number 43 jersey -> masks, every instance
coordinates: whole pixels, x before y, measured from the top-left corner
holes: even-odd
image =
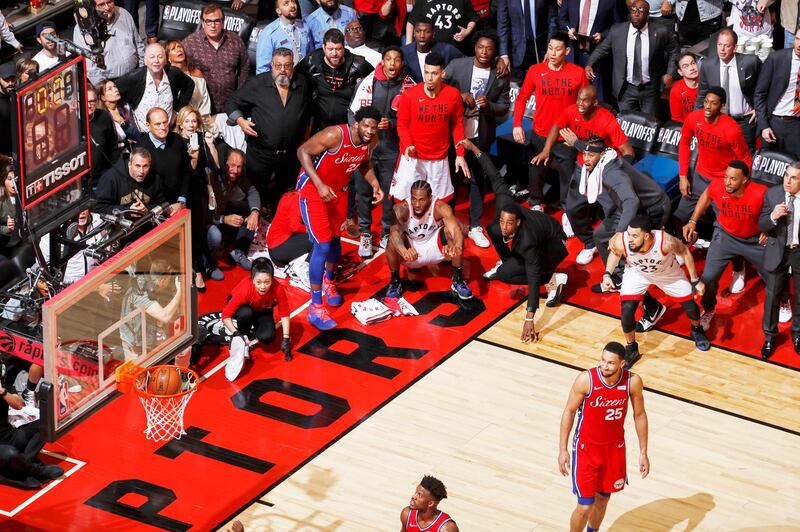
[[[630,374],[629,370],[623,368],[620,378],[616,383],[610,384],[605,382],[598,368],[589,369],[590,380],[590,391],[583,401],[578,413],[578,421],[575,433],[575,442],[581,441],[598,445],[614,444],[624,441],[624,422],[629,402]]]

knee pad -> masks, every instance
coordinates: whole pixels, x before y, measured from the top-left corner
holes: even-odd
[[[639,300],[623,300],[621,304],[621,321],[623,332],[627,333],[635,331],[635,312],[639,305]]]
[[[689,300],[681,303],[681,304],[688,318],[693,321],[700,319],[700,312],[699,308],[697,304],[694,300]]]

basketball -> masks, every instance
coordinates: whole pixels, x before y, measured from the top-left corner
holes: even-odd
[[[149,374],[148,388],[148,392],[155,395],[172,395],[181,391],[182,382],[181,373],[176,367],[164,366],[155,369]]]

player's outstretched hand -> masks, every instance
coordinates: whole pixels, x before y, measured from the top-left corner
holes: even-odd
[[[692,223],[688,223],[683,226],[682,233],[684,240],[690,245],[694,243],[697,239],[696,224]]]
[[[461,171],[467,179],[471,179],[471,173],[465,158],[462,156],[457,156],[455,160],[455,167],[456,171],[461,170]]]
[[[526,344],[539,341],[539,333],[535,329],[533,321],[524,321],[523,328],[521,336],[521,341]]]
[[[649,459],[646,453],[640,453],[639,460],[639,468],[641,475],[642,480],[648,476],[650,470],[650,466]]]
[[[513,128],[512,133],[514,141],[520,144],[524,144],[526,140],[524,131],[522,127],[517,126]]]
[[[569,466],[570,458],[568,450],[562,450],[559,452],[558,461],[559,469],[563,477],[569,475]]]
[[[374,188],[373,189],[373,199],[372,204],[375,205],[381,203],[384,198],[384,194],[381,188],[379,186]]]
[[[463,147],[467,151],[469,151],[477,155],[480,151],[478,147],[468,139],[465,138],[460,141],[456,143],[456,148]]]

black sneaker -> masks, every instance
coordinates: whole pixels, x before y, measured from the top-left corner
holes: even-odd
[[[32,476],[40,480],[53,480],[59,478],[64,474],[64,470],[59,466],[55,465],[33,464],[30,472]]]
[[[709,340],[706,335],[702,327],[698,325],[691,328],[691,336],[694,341],[696,346],[698,350],[703,351],[708,351],[711,345]]]
[[[19,480],[11,479],[6,477],[0,476],[0,484],[14,487],[18,489],[31,490],[37,490],[41,488],[42,482],[33,477],[28,477],[23,480]]]
[[[665,313],[668,308],[664,305],[659,303],[654,312],[651,313],[646,311],[645,312],[642,317],[636,324],[635,331],[638,333],[646,332],[652,329],[655,325]]]
[[[626,350],[625,357],[625,368],[630,369],[642,356],[638,348],[638,343],[634,341],[634,342],[627,344],[625,350]]]

